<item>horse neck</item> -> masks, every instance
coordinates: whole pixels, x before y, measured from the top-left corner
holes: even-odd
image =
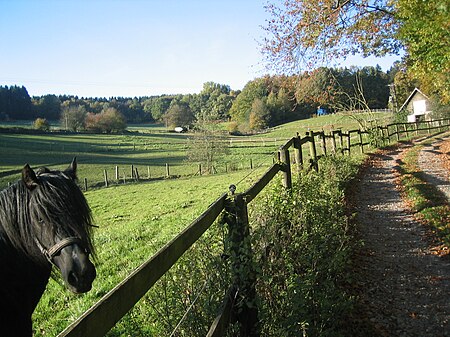
[[[0,268],[1,272],[0,283],[0,316],[2,321],[2,329],[14,331],[16,329],[23,329],[24,333],[23,336],[27,336],[29,330],[31,335],[31,316],[39,301],[44,291],[50,277],[51,267],[37,263],[12,247],[0,238]]]

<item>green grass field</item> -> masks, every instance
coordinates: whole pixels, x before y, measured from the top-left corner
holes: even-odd
[[[70,163],[73,157],[77,157],[80,164],[79,174],[80,184],[86,179],[90,188],[104,185],[104,170],[112,183],[116,182],[116,165],[119,171],[119,182],[131,180],[131,164],[138,170],[140,178],[146,179],[166,177],[166,164],[169,165],[170,176],[194,176],[198,171],[198,165],[186,161],[187,140],[192,134],[180,134],[169,132],[161,125],[132,125],[128,128],[131,133],[123,135],[89,134],[20,134],[0,133],[0,188],[6,187],[8,183],[15,181],[20,178],[20,171],[24,164],[28,163],[33,167],[46,166],[61,169]],[[215,166],[218,173],[249,168],[251,164],[255,167],[271,165],[273,156],[279,146],[298,132],[303,136],[308,129],[316,131],[342,128],[346,130],[359,127],[356,119],[346,115],[329,115],[290,123],[273,128],[269,132],[251,136],[229,137],[226,141],[230,148],[230,154]],[[384,120],[390,116],[386,114],[369,114],[364,117],[368,121],[377,118]]]
[[[29,163],[32,167],[47,166],[62,169],[68,165],[73,157],[78,157],[80,182],[87,178],[91,185],[101,185],[103,180],[103,170],[107,170],[110,179],[114,177],[114,169],[118,164],[121,178],[124,172],[129,178],[131,165],[137,167],[141,176],[146,178],[150,170],[150,178],[164,177],[166,163],[170,164],[171,175],[183,176],[177,179],[154,180],[139,184],[114,184],[108,188],[89,189],[85,194],[92,209],[95,221],[99,228],[95,230],[94,244],[97,248],[98,257],[97,266],[98,276],[91,291],[85,295],[77,296],[71,294],[57,281],[52,279],[33,317],[35,336],[54,336],[111,289],[204,211],[214,200],[227,190],[229,185],[238,183],[238,192],[243,191],[259,178],[267,167],[272,164],[273,155],[279,146],[298,132],[302,134],[309,128],[315,131],[341,127],[345,130],[357,128],[357,120],[344,116],[331,115],[291,123],[275,128],[269,132],[249,137],[229,137],[231,152],[218,166],[227,164],[230,172],[206,176],[195,176],[197,165],[186,163],[186,144],[189,134],[167,133],[162,129],[143,126],[132,126],[133,133],[125,135],[57,134],[44,134],[40,135],[0,133],[0,186],[5,187],[7,183],[17,180],[24,164]],[[140,324],[147,314],[134,314],[140,318],[126,319],[109,336],[121,336],[134,319]],[[137,307],[136,312],[147,312],[144,302]],[[250,159],[256,169],[250,170]],[[224,168],[217,167],[219,172],[224,172]]]

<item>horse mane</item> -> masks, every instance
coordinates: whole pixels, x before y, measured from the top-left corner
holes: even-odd
[[[64,171],[52,171],[47,168],[41,168],[37,173],[38,185],[31,190],[22,179],[0,193],[0,241],[6,241],[13,247],[27,256],[42,263],[46,261],[36,246],[36,240],[49,235],[53,236],[61,231],[80,238],[86,249],[95,254],[91,239],[92,226],[92,216],[91,211],[83,194],[75,181],[76,177],[70,175]],[[42,224],[38,229],[36,224]]]

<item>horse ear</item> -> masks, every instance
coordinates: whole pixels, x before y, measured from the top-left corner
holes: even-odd
[[[22,170],[22,180],[26,186],[29,190],[33,190],[35,187],[39,185],[39,181],[35,173],[27,163]]]
[[[76,172],[77,170],[77,164],[76,157],[74,157],[74,158],[69,166],[65,171],[65,173],[69,174],[72,178],[76,180],[77,178]]]

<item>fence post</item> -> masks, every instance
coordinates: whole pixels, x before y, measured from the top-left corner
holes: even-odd
[[[135,176],[134,167],[134,165],[131,165],[131,179],[133,180]]]
[[[294,138],[294,150],[295,160],[297,164],[297,168],[299,172],[303,169],[303,157],[301,143],[301,137],[298,132],[296,138]]]
[[[323,130],[320,134],[322,150],[324,156],[326,156],[327,155],[326,142],[325,132]]]
[[[408,128],[408,124],[406,123],[405,122],[404,126],[406,138],[409,138]]]
[[[283,186],[288,189],[292,188],[292,183],[291,170],[290,159],[289,150],[285,149],[282,149],[278,151],[278,153],[279,161],[283,163],[283,169],[282,167],[283,177]]]
[[[335,132],[333,129],[331,132],[332,148],[333,154],[336,154],[337,153],[336,142],[335,136]]]
[[[136,166],[135,171],[135,178],[138,182],[140,179],[138,169]]]
[[[259,337],[258,314],[258,310],[256,304],[256,291],[255,287],[256,279],[256,272],[254,267],[249,226],[247,205],[244,194],[237,194],[226,200],[225,207],[227,214],[224,219],[228,225],[228,233],[230,245],[230,254],[233,283],[238,290],[236,303],[237,307],[234,308],[235,316],[240,323],[240,336]],[[231,188],[236,186],[232,185]]]
[[[166,163],[166,177],[170,177],[170,172],[169,165],[170,164]]]
[[[118,181],[119,179],[119,167],[117,166],[115,166],[115,180]]]
[[[108,187],[108,181],[107,172],[108,171],[104,170],[104,177],[105,187]]]
[[[359,130],[358,131],[360,146],[361,154],[363,154],[364,153],[363,142],[362,132],[363,131]]]
[[[84,186],[86,192],[88,189],[88,185],[87,178],[84,178]]]
[[[311,166],[317,171],[318,171],[317,156],[317,154],[315,146],[314,134],[313,131],[309,131],[311,132],[306,132],[306,136],[309,137],[310,148]]]
[[[342,130],[340,130],[338,131],[339,135],[339,140],[341,152],[343,154],[345,154],[344,147],[343,135]]]
[[[400,135],[399,128],[398,124],[395,124],[396,135],[397,141],[400,141]]]
[[[352,154],[351,153],[351,135],[349,130],[348,133],[346,135],[347,139],[348,155]]]

